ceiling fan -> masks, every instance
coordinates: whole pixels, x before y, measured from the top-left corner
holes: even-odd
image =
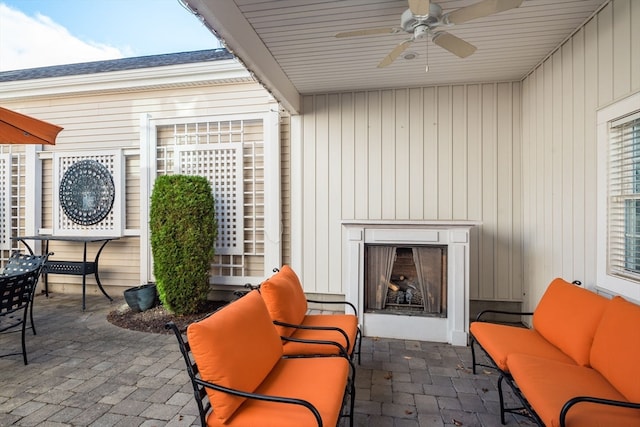
[[[378,64],[378,68],[388,66],[407,49],[412,42],[430,37],[435,44],[461,58],[465,58],[475,52],[476,47],[456,36],[441,29],[449,27],[476,19],[519,7],[524,0],[482,0],[477,3],[448,12],[443,14],[441,6],[428,0],[408,0],[409,8],[401,16],[400,27],[363,29],[337,33],[334,37],[341,38],[359,36],[365,36],[381,34],[395,34],[404,31],[412,36],[398,45]]]

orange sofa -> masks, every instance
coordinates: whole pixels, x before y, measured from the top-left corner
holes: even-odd
[[[521,413],[524,407],[536,424],[549,427],[563,426],[574,427],[603,426],[640,426],[640,326],[640,306],[616,296],[611,300],[560,279],[554,279],[532,314],[533,328],[529,329],[517,326],[476,321],[470,325],[472,351],[476,344],[483,349],[500,375],[498,382],[502,424],[506,412]],[[503,380],[508,383],[522,402],[523,408],[505,408],[502,387]],[[477,364],[474,351],[474,373]]]
[[[288,358],[284,356],[282,342],[273,324],[263,300],[258,291],[254,290],[202,320],[188,326],[186,342],[175,325],[168,325],[176,335],[190,375],[203,426],[264,426],[281,427],[336,426],[342,417],[348,417],[353,426],[353,402],[355,398],[355,387],[353,383],[354,366],[347,357],[324,357]],[[350,411],[344,409],[348,400],[352,405]]]
[[[354,307],[348,303],[344,302],[321,301],[307,300],[298,277],[291,267],[285,265],[272,276],[260,284],[259,290],[265,302],[272,319],[283,341],[284,354],[289,356],[302,355],[334,355],[344,353],[353,358],[355,354],[360,355],[361,335]],[[317,302],[325,304],[335,303],[350,306],[354,313],[334,314],[308,314],[308,302]]]

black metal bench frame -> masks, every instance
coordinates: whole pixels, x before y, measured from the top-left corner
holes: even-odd
[[[335,327],[310,326],[291,324],[274,320],[274,324],[285,327],[312,330],[328,330],[337,331],[343,335],[348,349],[350,348],[350,341],[346,332],[339,328]],[[353,352],[348,356],[353,360],[357,354],[359,366],[361,363],[361,357],[362,335],[359,323],[357,327],[355,339],[356,342],[353,347]],[[306,299],[307,303],[311,303],[333,305],[341,305],[350,307],[356,317],[357,317],[358,313],[354,304],[348,301],[338,301],[332,300],[324,301],[322,300]],[[260,285],[255,286],[247,283],[244,287],[250,290],[260,290]],[[286,341],[296,341],[298,340],[287,337],[280,337]],[[275,274],[281,270],[277,267],[272,270]],[[338,346],[342,347],[339,343],[333,343]]]
[[[510,413],[528,418],[540,426],[545,427],[542,422],[512,381],[509,373],[502,371],[496,364],[479,342],[475,338],[470,332],[470,345],[472,356],[472,373],[476,374],[476,367],[479,366],[495,370],[499,375],[497,383],[499,398],[501,424],[506,424],[505,414]],[[522,404],[522,406],[512,407],[505,407],[503,386],[502,384],[505,380],[509,383],[514,392]],[[510,315],[519,317],[534,314],[531,312],[516,312],[488,309],[480,312],[476,317],[475,321],[486,321],[483,317],[490,314]],[[476,345],[486,354],[490,364],[485,364],[478,362],[475,350]],[[497,322],[491,323],[501,323],[516,327],[526,327],[515,323]]]
[[[480,366],[496,370],[499,374],[497,385],[499,397],[501,423],[506,425],[505,414],[510,413],[528,418],[541,427],[545,427],[543,422],[527,400],[510,374],[500,369],[479,342],[470,333],[470,344],[472,355],[472,371],[476,375],[476,366]],[[605,405],[640,409],[640,404],[598,398],[587,396],[576,396],[565,403],[560,414],[560,423],[561,427],[566,427],[566,415],[572,407],[578,404],[586,402]],[[480,312],[476,317],[476,321],[487,321],[483,317],[490,314],[510,315],[520,317],[533,315],[533,312],[517,312],[487,309]],[[503,385],[503,381],[508,384],[520,402],[522,406],[516,407],[505,407]],[[486,355],[491,365],[479,363],[476,358],[475,348],[476,344]],[[581,281],[576,280],[571,283],[577,286],[582,286]],[[499,322],[492,322],[507,324],[511,326],[520,326],[513,323]]]
[[[307,408],[314,416],[319,427],[323,427],[322,419],[316,408],[309,402],[301,399],[273,396],[269,396],[232,389],[205,381],[200,377],[200,373],[198,367],[192,354],[189,342],[184,338],[182,333],[174,322],[168,322],[165,326],[166,329],[173,331],[177,339],[181,353],[186,365],[188,374],[191,381],[202,427],[207,427],[206,419],[209,412],[213,409],[207,395],[206,388],[209,388],[233,395],[247,398],[288,404],[299,405]],[[343,418],[349,418],[349,426],[353,427],[353,422],[355,398],[355,367],[348,356],[344,356],[351,366],[351,375],[348,381],[343,400],[343,408],[347,407],[347,400],[350,399],[350,409],[348,414],[341,413],[338,419],[338,423]],[[327,343],[331,345],[335,343]]]
[[[505,424],[504,413],[509,412],[524,416],[534,421],[539,427],[545,427],[545,425],[531,406],[511,376],[505,373],[501,373],[498,383],[500,397],[501,423]],[[590,396],[576,396],[566,402],[561,410],[559,419],[560,423],[560,427],[566,427],[566,419],[569,411],[575,406],[581,403],[601,404],[607,406],[622,407],[640,410],[640,403],[636,403],[598,398]],[[504,408],[501,381],[506,381],[520,401],[524,407],[519,409],[527,413],[517,411],[518,408]]]

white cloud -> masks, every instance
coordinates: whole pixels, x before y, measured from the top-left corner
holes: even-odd
[[[79,39],[68,32],[67,29],[56,23],[46,16],[40,15],[30,17],[0,2],[0,71],[15,70],[46,66],[122,58],[125,56],[120,49],[110,46]]]

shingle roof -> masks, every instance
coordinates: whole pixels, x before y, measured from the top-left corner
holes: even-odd
[[[127,70],[185,64],[191,63],[234,59],[233,55],[223,48],[216,49],[146,56],[70,64],[0,72],[0,82],[4,82],[68,76]]]

